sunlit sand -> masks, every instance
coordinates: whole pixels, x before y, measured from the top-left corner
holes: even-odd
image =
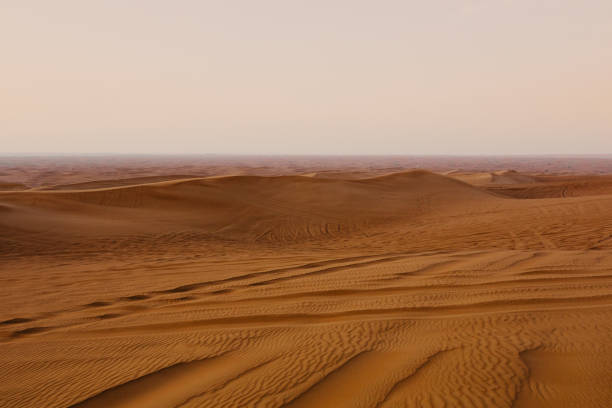
[[[276,168],[279,174],[226,176],[158,175],[60,183],[29,186],[4,185],[0,198],[0,254],[2,261],[0,324],[0,405],[10,407],[282,407],[432,407],[451,406],[524,407],[604,407],[611,401],[612,334],[612,177],[591,175],[545,175],[495,169],[483,172],[407,170],[389,173],[371,168],[345,170],[314,166],[300,175]]]

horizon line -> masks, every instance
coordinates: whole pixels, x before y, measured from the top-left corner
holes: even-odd
[[[612,152],[608,153],[493,153],[373,153],[369,154],[365,153],[256,153],[173,153],[147,152],[41,152],[0,152],[0,157],[68,157],[91,156],[121,156],[176,157],[200,157],[204,156],[225,157],[608,157],[612,158]]]

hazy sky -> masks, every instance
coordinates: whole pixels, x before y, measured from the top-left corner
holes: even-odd
[[[612,153],[612,0],[490,0],[486,1],[294,0],[139,0],[0,0],[0,153],[14,152],[223,153],[306,153],[353,154]]]

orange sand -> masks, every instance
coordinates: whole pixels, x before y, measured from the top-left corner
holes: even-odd
[[[309,171],[306,175],[205,177],[153,175],[149,178],[93,181],[29,187],[10,184],[0,194],[0,379],[0,407],[336,407],[606,407],[612,399],[612,177],[572,175],[555,176],[504,171],[435,173],[420,170],[371,175],[355,173]]]

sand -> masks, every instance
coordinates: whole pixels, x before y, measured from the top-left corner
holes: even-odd
[[[508,407],[608,407],[612,396],[612,177],[604,175],[570,174],[555,175],[503,170],[436,172],[417,170],[394,172],[314,167],[297,174],[200,176],[177,171],[88,181],[54,175],[52,183],[36,185],[11,180],[0,194],[0,407]]]

